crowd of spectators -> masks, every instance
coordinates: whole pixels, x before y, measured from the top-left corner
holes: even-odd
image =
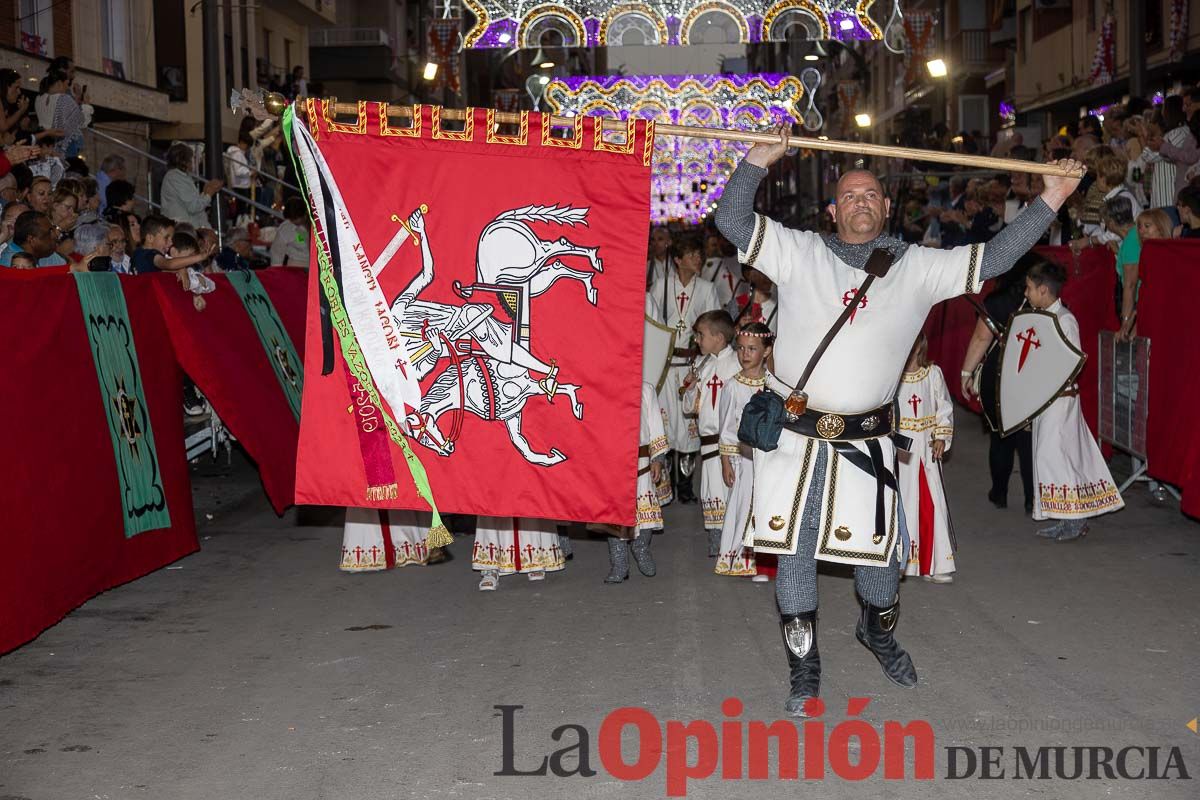
[[[260,176],[278,176],[280,136],[278,123],[244,119],[237,142],[225,152],[226,177],[209,180],[197,179],[196,151],[191,145],[176,141],[166,152],[167,169],[161,180],[157,209],[139,198],[129,178],[126,158],[116,153],[103,158],[94,171],[81,156],[84,129],[91,123],[92,108],[87,101],[87,89],[76,81],[74,63],[66,57],[51,61],[36,93],[27,91],[18,72],[0,68],[0,266],[13,268],[64,267],[72,271],[112,271],[120,273],[175,272],[185,288],[205,284],[196,277],[204,273],[281,264],[308,266],[308,220],[303,201],[276,195],[273,183]],[[226,204],[215,218],[226,223],[220,237],[210,217],[215,198]],[[288,85],[291,93],[307,90],[302,71],[297,71]],[[277,214],[260,213],[275,207]]]
[[[1073,157],[1086,163],[1089,172],[1043,238],[1043,244],[1067,245],[1076,253],[1087,247],[1108,247],[1116,254],[1117,286],[1115,305],[1121,320],[1120,339],[1136,336],[1138,268],[1142,243],[1151,238],[1200,238],[1200,87],[1189,87],[1156,102],[1135,98],[1122,106],[1110,106],[1101,114],[1085,116],[1046,139],[1039,150],[1026,145],[1019,134],[1004,137],[992,148],[983,136],[966,132],[953,136],[938,128],[921,142],[905,142],[940,149],[1037,161]],[[1042,177],[1022,172],[999,174],[980,172],[940,173],[935,165],[913,164],[898,192],[894,223],[897,234],[909,241],[944,247],[988,241],[1042,192]]]

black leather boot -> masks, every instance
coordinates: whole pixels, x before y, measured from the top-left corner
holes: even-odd
[[[676,452],[674,462],[674,488],[676,497],[682,504],[693,504],[698,501],[693,489],[693,480],[694,470],[689,470],[685,473],[684,462],[689,459],[694,463],[697,454]]]
[[[856,628],[856,638],[874,654],[883,668],[884,673],[893,683],[906,688],[914,687],[917,683],[917,674],[910,657],[896,642],[893,633],[898,620],[899,607],[898,600],[887,608],[876,607],[864,602],[861,616]]]
[[[781,626],[790,672],[790,691],[784,710],[790,715],[800,717],[808,716],[805,708],[807,700],[818,697],[820,684],[820,661],[817,640],[816,610],[794,615],[781,615]]]

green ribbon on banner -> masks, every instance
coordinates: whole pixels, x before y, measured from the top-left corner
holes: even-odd
[[[113,273],[74,273],[104,410],[111,436],[121,492],[125,537],[129,538],[145,531],[170,527],[171,523],[162,477],[159,468],[150,417],[144,394],[139,364],[126,304],[118,276]]]
[[[338,338],[343,357],[350,371],[379,410],[390,438],[401,449],[418,495],[428,503],[432,511],[432,524],[426,540],[427,547],[431,549],[452,544],[453,538],[443,522],[435,501],[426,470],[392,416],[386,410],[357,341],[333,274],[332,257],[326,236],[319,235],[323,225],[314,217],[312,197],[305,172],[296,155],[293,126],[295,122],[294,105],[289,105],[284,111],[281,128],[300,184],[305,191],[309,213],[316,235],[319,283],[330,307],[330,316],[334,327],[338,332]]]
[[[258,277],[252,271],[228,273],[228,279],[238,295],[254,326],[264,350],[296,420],[300,417],[303,376],[303,366],[291,340],[279,317],[276,309]]]

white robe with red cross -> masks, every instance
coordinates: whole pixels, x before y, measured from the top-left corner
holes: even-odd
[[[560,547],[556,522],[549,520],[513,517],[478,516],[472,555],[472,569],[482,571],[494,571],[504,574],[562,570],[565,566],[565,555]]]
[[[980,266],[985,246],[978,244],[943,251],[910,245],[888,273],[856,300],[855,291],[866,281],[866,273],[843,262],[818,234],[791,229],[758,214],[748,250],[738,253],[744,264],[758,269],[775,283],[779,308],[773,372],[783,382],[794,387],[814,351],[844,309],[854,302],[854,313],[832,341],[805,384],[809,410],[835,438],[846,423],[844,415],[871,414],[862,420],[881,433],[872,439],[858,439],[849,445],[867,457],[873,449],[885,465],[893,463],[895,448],[883,424],[911,346],[934,304],[958,295],[980,292],[983,281]],[[876,477],[839,453],[821,435],[805,436],[784,428],[775,451],[756,453],[752,524],[756,552],[796,554],[804,509],[810,498],[821,501],[815,559],[864,566],[888,566],[894,558],[902,558],[897,494],[885,486],[881,493]],[[822,449],[828,462],[823,475],[815,467]]]
[[[898,451],[899,465],[898,482],[911,544],[905,574],[922,576],[953,573],[955,568],[950,528],[951,522],[941,474],[941,465],[933,459],[933,442],[945,442],[945,452],[949,452],[953,436],[953,404],[941,370],[935,364],[903,375],[898,391],[900,414],[900,433],[912,440],[910,451]]]
[[[1078,392],[1071,396],[1060,396],[1033,421],[1033,446],[1035,499],[1033,516],[1034,520],[1057,519],[1081,519],[1093,517],[1123,508],[1124,503],[1101,451],[1082,414]],[[1076,348],[1080,348],[1079,324],[1073,314],[1058,300],[1046,310],[1057,315],[1062,332]]]
[[[676,347],[682,349],[687,347],[692,337],[692,328],[700,314],[719,309],[715,287],[712,283],[696,276],[686,285],[681,282],[676,271],[669,271],[664,281],[655,281],[647,295],[646,313],[652,319],[677,330]],[[659,395],[660,403],[665,414],[667,437],[672,450],[683,453],[693,453],[699,450],[699,437],[696,417],[686,413],[679,390],[689,370],[689,359],[681,356],[671,358],[671,365]]]
[[[736,352],[731,345],[708,357],[700,356],[703,366],[699,371],[697,380],[684,395],[684,407],[696,415],[698,432],[700,437],[701,475],[700,495],[705,529],[720,530],[724,520],[729,491],[723,480],[719,454],[720,408],[722,393],[741,369]]]
[[[426,512],[349,507],[346,512],[340,569],[347,572],[362,572],[383,570],[414,564],[423,565],[427,563],[429,554],[426,542],[427,533],[432,523],[432,513]]]

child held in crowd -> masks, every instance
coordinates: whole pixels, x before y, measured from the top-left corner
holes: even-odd
[[[188,267],[176,272],[182,287],[194,295],[193,301],[198,311],[204,309],[205,303],[201,295],[209,293],[215,290],[216,286],[214,282],[195,267]],[[181,260],[197,256],[199,252],[199,245],[196,237],[189,233],[181,232],[173,233],[169,254],[170,258]]]
[[[141,231],[143,238],[142,246],[135,250],[131,259],[131,265],[135,274],[143,274],[161,271],[179,272],[204,261],[211,254],[197,252],[184,256],[173,257],[167,253],[171,249],[174,232],[174,221],[160,215],[150,214],[141,224]]]

